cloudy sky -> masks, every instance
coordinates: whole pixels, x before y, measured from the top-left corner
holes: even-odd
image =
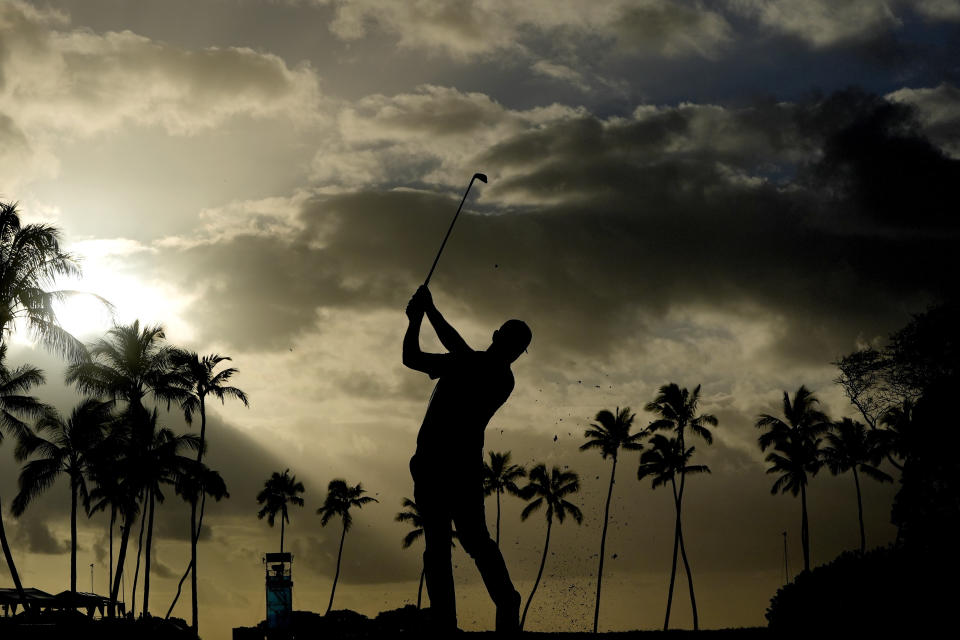
[[[226,478],[231,498],[210,508],[200,574],[203,638],[227,639],[232,625],[253,625],[264,616],[261,554],[277,547],[279,533],[257,519],[254,496],[271,472],[290,468],[306,486],[306,508],[293,513],[287,536],[294,553],[295,607],[322,611],[329,593],[340,531],[322,529],[315,512],[332,477],[363,483],[379,501],[355,515],[335,605],[371,615],[415,601],[420,551],[399,548],[406,529],[392,519],[413,488],[406,467],[432,383],[399,364],[405,301],[424,277],[470,175],[483,171],[431,283],[437,305],[475,348],[486,348],[492,331],[507,317],[523,317],[534,329],[532,348],[515,364],[516,391],[487,429],[487,448],[511,451],[519,463],[569,466],[581,475],[584,523],[561,526],[527,624],[530,630],[586,630],[590,626],[608,462],[579,450],[585,428],[599,409],[633,406],[639,428],[652,418],[641,409],[661,384],[702,385],[703,409],[720,417],[715,442],[697,453],[714,471],[691,482],[685,505],[686,538],[704,627],[760,625],[771,593],[783,582],[782,531],[788,531],[791,571],[801,566],[798,500],[771,495],[754,423],[759,412],[776,412],[783,391],[811,386],[832,416],[852,415],[829,363],[840,355],[882,340],[944,291],[958,233],[953,192],[960,180],[960,1],[956,0],[601,0],[417,0],[396,4],[367,0],[0,0],[0,200],[17,201],[25,219],[55,224],[84,266],[84,279],[63,285],[97,293],[116,304],[118,322],[162,322],[172,344],[231,356],[252,407],[217,406],[211,419],[209,460]],[[601,630],[652,628],[661,624],[670,566],[672,507],[669,496],[635,480],[636,457],[626,456],[619,470],[607,548]],[[68,587],[69,489],[61,483],[16,519],[3,513],[25,584],[56,592]],[[809,489],[813,561],[821,563],[858,544],[853,481],[824,474]],[[151,609],[164,613],[189,556],[187,506],[170,499],[161,508]],[[520,523],[520,500],[506,499],[503,550],[524,597],[535,576],[545,528],[542,517]],[[64,363],[16,334],[8,361],[40,365],[49,377],[39,396],[68,410],[79,397],[61,384]],[[494,613],[468,557],[456,552],[461,627],[492,629]],[[96,591],[105,592],[107,520],[100,515],[80,524],[80,588],[93,562]],[[868,543],[890,541],[889,508],[895,486],[865,485]],[[64,325],[88,341],[102,335],[111,321],[95,304],[79,300],[62,310]],[[9,442],[0,453],[0,496],[10,505],[18,471]],[[684,590],[675,599],[674,622],[691,624]],[[174,613],[189,618],[188,597]]]

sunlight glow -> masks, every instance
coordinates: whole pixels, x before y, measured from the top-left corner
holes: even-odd
[[[111,241],[79,242],[68,248],[71,252],[82,258],[83,276],[78,279],[61,280],[57,284],[58,289],[79,292],[54,306],[61,326],[78,338],[86,342],[101,337],[114,323],[127,324],[139,319],[143,323],[163,325],[173,342],[189,341],[194,335],[194,330],[183,320],[192,299],[171,287],[140,276],[126,263],[129,254],[149,251],[148,247],[121,239]],[[112,310],[96,297],[101,297],[112,305]]]

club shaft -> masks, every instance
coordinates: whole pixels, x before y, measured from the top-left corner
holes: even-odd
[[[445,246],[467,197],[474,181],[476,178],[476,174],[470,181],[454,217],[449,227],[428,274],[424,282],[424,286],[428,286],[433,273],[436,267]]]

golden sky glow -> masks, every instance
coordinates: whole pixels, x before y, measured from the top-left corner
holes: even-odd
[[[578,449],[586,426],[600,409],[633,406],[640,427],[653,418],[641,409],[666,382],[702,387],[702,409],[720,417],[713,447],[698,444],[698,457],[713,473],[692,480],[683,515],[703,627],[756,626],[783,576],[782,531],[789,531],[791,569],[800,568],[799,503],[789,496],[771,496],[754,423],[760,412],[776,412],[783,390],[812,387],[831,416],[855,415],[834,380],[834,358],[882,339],[935,297],[940,242],[951,243],[954,231],[847,193],[830,201],[836,133],[882,100],[911,107],[916,130],[951,168],[959,157],[960,100],[955,69],[960,2],[742,0],[712,3],[681,0],[382,2],[359,0],[52,0],[0,0],[0,200],[17,201],[25,219],[59,226],[67,249],[82,259],[84,278],[60,284],[112,301],[117,322],[162,323],[172,344],[231,356],[252,407],[234,403],[212,408],[209,464],[222,472],[232,497],[209,507],[210,536],[201,544],[202,637],[225,640],[234,625],[252,625],[264,617],[262,553],[274,550],[280,533],[256,518],[255,495],[271,472],[290,468],[306,486],[306,509],[293,511],[289,528],[297,608],[321,611],[328,597],[340,532],[322,529],[315,513],[330,478],[360,482],[380,501],[355,514],[335,606],[373,615],[415,601],[420,551],[399,547],[406,529],[392,520],[412,486],[407,467],[432,383],[400,365],[405,302],[424,276],[470,175],[483,170],[490,184],[476,184],[431,284],[438,305],[474,348],[484,348],[504,318],[523,317],[533,329],[533,343],[515,366],[516,391],[487,429],[487,449],[512,451],[515,462],[567,465],[581,475],[584,523],[560,526],[527,629],[588,630],[609,464]],[[616,483],[600,629],[657,628],[662,622],[670,564],[672,509],[667,493],[636,481],[636,458],[625,459]],[[68,583],[69,493],[61,482],[15,520],[3,512],[24,584],[59,593]],[[858,544],[853,481],[823,472],[811,486],[812,555],[821,563]],[[189,558],[187,506],[171,497],[161,508],[151,609],[164,613]],[[539,517],[520,523],[518,498],[504,503],[505,559],[525,598],[536,574],[544,526]],[[43,367],[49,380],[37,395],[68,410],[79,398],[62,384],[63,361],[16,335],[7,360]],[[462,628],[492,629],[494,615],[470,560],[458,550],[456,575]],[[88,588],[88,564],[95,563],[95,591],[105,592],[107,519],[101,514],[80,523],[80,588]],[[88,341],[100,336],[112,319],[93,298],[81,296],[59,308],[63,326]],[[892,540],[889,509],[896,486],[865,484],[868,543]],[[6,509],[16,490],[17,467],[9,441],[0,450],[0,496]],[[674,624],[692,624],[682,589],[674,600]],[[907,256],[900,272],[887,268],[889,255]],[[189,617],[189,597],[182,597],[174,615]],[[177,429],[187,428],[173,412],[163,418]],[[0,564],[0,588],[10,580]]]

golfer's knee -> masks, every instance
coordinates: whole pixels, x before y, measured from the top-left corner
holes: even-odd
[[[498,549],[496,542],[488,536],[473,536],[465,537],[461,535],[460,541],[465,552],[474,559],[488,555]]]

